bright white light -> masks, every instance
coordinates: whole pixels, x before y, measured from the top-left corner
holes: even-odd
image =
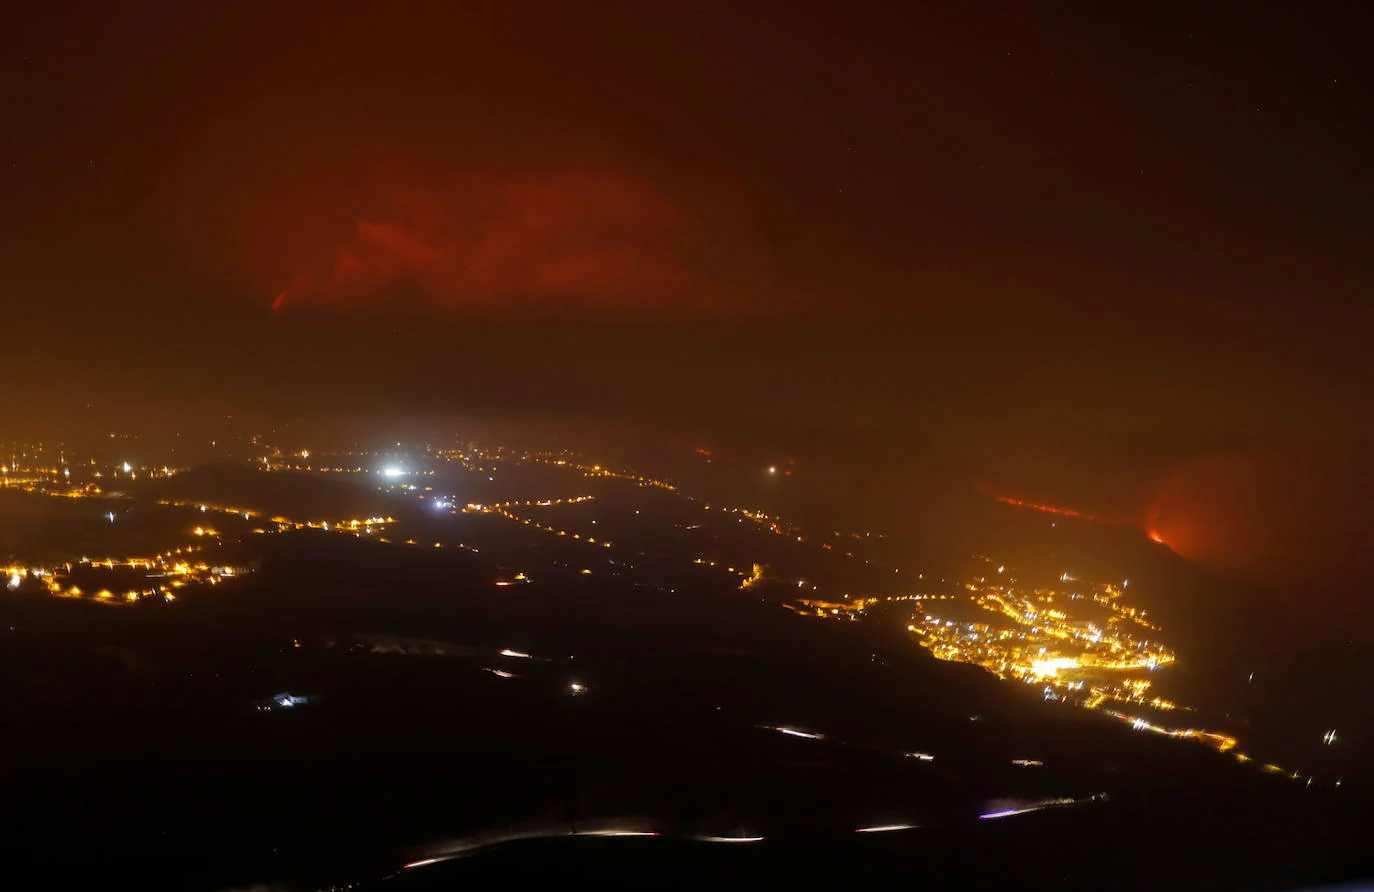
[[[17,590],[22,581],[22,575],[16,572],[11,574],[7,586],[8,589],[12,591]]]
[[[817,733],[803,731],[787,727],[774,727],[769,729],[787,735],[806,739],[819,740],[824,739],[824,735]]]
[[[532,658],[530,654],[509,649],[504,649],[499,652],[502,656],[515,658],[528,659]]]
[[[933,761],[935,757],[933,755],[921,752],[909,752],[905,754],[909,757],[917,759],[921,761]]]
[[[1077,659],[1066,657],[1056,657],[1047,659],[1032,661],[1031,668],[1034,675],[1038,677],[1055,677],[1061,669],[1077,668],[1078,663]]]
[[[130,473],[132,470],[132,466],[126,460],[122,465],[122,469],[124,473]]]
[[[578,695],[586,692],[588,688],[584,685],[576,682],[574,682],[569,685],[570,692],[574,695]]]
[[[887,832],[913,829],[917,829],[919,825],[901,824],[894,824],[892,825],[884,825],[869,827],[857,828],[855,832],[862,833]]]
[[[437,863],[445,859],[437,858],[427,858],[403,865],[402,869],[411,869],[431,864]]]
[[[396,467],[390,467],[383,469],[382,474],[384,477],[391,478],[397,478],[402,476],[406,473],[402,468]]]
[[[763,841],[766,838],[762,836],[743,837],[703,836],[694,837],[699,841],[730,843],[753,842]]]
[[[777,470],[776,466],[770,466],[767,471],[771,474],[776,474]]]

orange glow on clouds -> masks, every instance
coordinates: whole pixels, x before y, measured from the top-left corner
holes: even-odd
[[[560,172],[502,176],[471,176],[443,190],[394,193],[383,210],[358,219],[350,236],[336,246],[332,260],[317,273],[303,275],[272,302],[276,311],[289,304],[340,307],[394,305],[459,310],[485,310],[527,306],[595,308],[701,306],[719,302],[719,293],[687,269],[691,229],[680,210],[642,180],[614,173]]]

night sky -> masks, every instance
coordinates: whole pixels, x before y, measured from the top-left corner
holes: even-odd
[[[0,20],[0,216],[8,426],[18,431],[247,412],[274,419],[354,411],[633,420],[713,438],[753,436],[847,456],[888,472],[945,473],[998,493],[1126,520],[1221,568],[1305,579],[1364,553],[1368,474],[1372,236],[1371,8],[1364,4],[1198,4],[410,3],[380,4],[33,4]]]

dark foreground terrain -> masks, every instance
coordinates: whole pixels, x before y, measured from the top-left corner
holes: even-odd
[[[256,575],[171,604],[106,605],[14,596],[4,599],[0,723],[5,749],[0,853],[18,888],[310,888],[449,889],[474,885],[699,888],[703,886],[1114,889],[1285,889],[1370,875],[1367,798],[1356,788],[1322,791],[1253,770],[1202,746],[1141,735],[1093,714],[1045,703],[974,668],[935,661],[904,637],[872,625],[823,623],[794,616],[742,593],[663,593],[599,582],[492,589],[490,568],[469,557],[400,564],[383,545],[287,536]]]

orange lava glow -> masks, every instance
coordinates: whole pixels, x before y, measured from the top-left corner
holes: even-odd
[[[1368,459],[1361,453],[1313,446],[1303,450],[1213,453],[1182,464],[1162,478],[1147,513],[1151,539],[1164,542],[1177,554],[1232,579],[1278,588],[1301,588],[1306,591],[1346,590],[1353,578],[1361,578],[1374,540],[1364,520],[1369,490],[1360,482],[1368,478]]]
[[[1101,518],[1071,509],[1033,503],[1004,496],[994,496],[998,501],[1011,505],[1062,516],[1095,521],[1101,520]]]
[[[1158,530],[1151,529],[1148,534],[1150,539],[1155,542],[1161,544],[1166,544],[1164,539]]]

